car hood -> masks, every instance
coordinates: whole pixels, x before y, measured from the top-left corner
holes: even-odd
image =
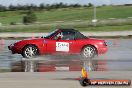
[[[16,42],[15,41],[15,45],[17,43],[23,43],[28,42],[26,43],[31,42],[37,42],[43,40],[45,38],[28,38],[30,39],[26,39],[20,40]]]
[[[21,40],[22,41],[32,41],[41,40],[45,38],[30,38]]]
[[[88,38],[88,40],[97,41],[104,41],[106,40],[100,39],[92,38]]]

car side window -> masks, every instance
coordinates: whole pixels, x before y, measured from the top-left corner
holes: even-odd
[[[60,35],[62,39],[63,36],[61,31],[60,33],[59,33],[52,39],[57,40],[59,37]]]
[[[63,40],[74,40],[75,34],[75,32],[71,31],[62,31],[63,36],[62,39]]]
[[[75,32],[69,31],[62,31],[56,35],[53,39],[56,40],[60,37],[61,37],[61,40],[74,40],[75,38]]]
[[[75,39],[86,39],[88,38],[79,32],[78,31],[75,35]]]

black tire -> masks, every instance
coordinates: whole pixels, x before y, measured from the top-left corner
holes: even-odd
[[[131,84],[131,80],[129,80],[128,84],[130,87]]]
[[[25,58],[31,58],[39,55],[39,51],[37,47],[34,45],[27,45],[27,47],[26,45],[22,51],[22,56]]]
[[[86,58],[90,59],[94,58],[97,54],[97,51],[95,47],[90,45],[85,46],[82,50],[81,53],[82,58],[85,58],[88,59]]]
[[[80,81],[81,86],[85,87],[86,86],[90,85],[91,84],[89,79],[85,78],[82,78]]]

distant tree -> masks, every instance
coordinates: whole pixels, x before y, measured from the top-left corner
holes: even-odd
[[[88,5],[83,5],[83,7],[88,7]]]
[[[28,4],[27,5],[23,5],[22,9],[23,7],[23,10],[29,10],[30,8]]]
[[[8,10],[14,11],[15,10],[31,10],[29,9],[40,10],[44,9],[48,10],[62,8],[66,8],[71,7],[75,8],[82,7],[82,5],[78,4],[70,4],[70,5],[62,3],[61,1],[60,3],[50,4],[46,4],[46,5],[43,3],[42,3],[38,6],[34,4],[30,4],[22,5],[19,4],[15,6],[14,5],[10,5],[8,8]],[[94,6],[90,3],[87,5],[83,5],[83,7],[90,7]],[[0,8],[4,9],[3,8],[1,5]],[[0,9],[0,10],[1,10],[2,9]]]
[[[74,4],[73,7],[78,8],[76,7],[80,7],[82,6],[78,4]]]
[[[58,8],[63,8],[64,5],[61,1],[58,5]]]
[[[67,8],[69,6],[67,4],[63,4],[63,8]]]
[[[101,5],[104,6],[106,6],[106,4]]]
[[[45,9],[45,7],[44,3],[42,3],[39,5],[39,9]]]
[[[53,4],[49,6],[51,10],[52,9],[56,9],[57,8],[57,4]]]
[[[52,7],[48,4],[46,4],[46,8],[45,6],[46,10],[48,10],[48,12],[51,8]]]
[[[32,4],[28,5],[28,6],[27,10],[34,9],[32,10],[37,10],[38,8],[35,4]]]
[[[123,6],[132,6],[132,4],[126,4]]]
[[[77,8],[82,6],[79,4],[71,4],[67,7],[70,7]]]
[[[93,7],[93,4],[92,3],[88,3],[88,7]]]
[[[27,13],[27,15],[23,17],[23,23],[25,24],[30,23],[34,23],[37,19],[36,15],[34,14],[32,10],[29,10]]]
[[[16,7],[17,10],[24,10],[24,5],[22,5],[18,4]]]
[[[51,10],[52,9],[65,8],[67,7],[67,4],[63,4],[62,2],[58,3],[57,3],[50,5]]]
[[[7,8],[10,8],[8,9],[12,11],[16,10],[16,6],[11,5]]]
[[[6,11],[7,9],[5,6],[1,5],[0,6],[0,11]]]
[[[10,22],[10,25],[16,25],[16,22]]]

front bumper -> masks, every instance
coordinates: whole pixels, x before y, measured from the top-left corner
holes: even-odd
[[[15,52],[13,48],[13,46],[8,46],[8,49],[11,50],[12,54],[15,54]]]
[[[106,47],[102,47],[98,50],[98,54],[103,54],[107,52],[108,50],[108,48]]]
[[[8,49],[11,50],[13,48],[10,46],[8,46]]]
[[[8,46],[8,49],[11,50],[12,54],[19,53],[19,48],[16,47],[11,44],[12,45]]]

